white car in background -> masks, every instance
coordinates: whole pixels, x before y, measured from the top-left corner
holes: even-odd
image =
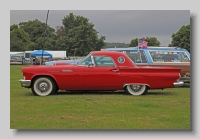
[[[22,56],[11,56],[10,59],[10,65],[14,64],[13,65],[15,64],[22,65],[26,64],[25,63],[25,58]]]

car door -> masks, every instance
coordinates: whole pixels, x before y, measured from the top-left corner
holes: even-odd
[[[111,57],[105,56],[95,56],[93,57],[94,63],[94,65],[90,66],[86,66],[84,72],[84,89],[87,90],[117,90],[122,89],[122,80],[121,75],[119,70],[116,66],[115,63]]]

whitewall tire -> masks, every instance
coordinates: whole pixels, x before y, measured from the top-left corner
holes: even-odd
[[[46,96],[52,94],[56,91],[56,85],[54,80],[49,77],[40,77],[36,78],[33,82],[33,83],[31,87],[31,89],[34,95],[39,96]]]
[[[145,85],[134,84],[130,85],[127,85],[125,88],[125,92],[131,95],[136,95],[134,96],[142,95],[146,94],[148,90],[148,87]]]

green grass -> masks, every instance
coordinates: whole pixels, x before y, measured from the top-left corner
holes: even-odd
[[[10,67],[10,128],[13,129],[132,129],[136,130],[141,129],[156,130],[160,129],[167,130],[191,130],[190,119],[190,87],[186,86],[181,88],[176,88],[160,90],[150,90],[145,96],[136,96],[124,95],[124,91],[108,92],[67,92],[61,91],[54,95],[43,97],[34,96],[30,89],[22,88],[17,80],[23,78],[21,71],[22,66],[12,65]]]

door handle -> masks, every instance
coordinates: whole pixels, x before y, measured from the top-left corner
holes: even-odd
[[[115,72],[119,72],[119,70],[118,69],[114,69],[111,71]]]

